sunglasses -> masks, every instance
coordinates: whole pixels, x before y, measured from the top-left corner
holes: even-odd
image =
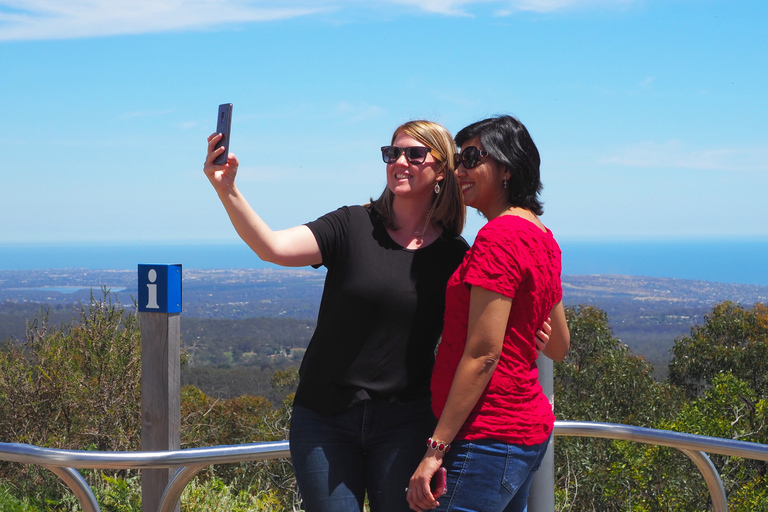
[[[429,147],[417,146],[403,148],[395,146],[383,146],[381,148],[383,161],[388,164],[395,163],[404,152],[407,161],[411,164],[421,164],[425,162],[426,157],[431,151]]]
[[[474,168],[478,165],[481,158],[490,154],[487,151],[481,150],[474,146],[468,146],[459,153],[454,154],[454,164],[457,169],[459,165],[463,165],[465,169],[470,169]]]

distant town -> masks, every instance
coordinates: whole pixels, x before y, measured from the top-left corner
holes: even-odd
[[[757,302],[768,303],[768,286],[717,283],[691,280],[614,275],[563,276],[564,301],[568,306],[593,305],[605,311],[615,335],[630,347],[635,354],[641,355],[653,364],[660,376],[665,373],[671,347],[678,336],[689,334],[691,326],[700,323],[714,304],[729,300],[749,307]],[[266,269],[197,270],[183,269],[182,287],[183,301],[182,316],[205,319],[289,318],[313,321],[317,315],[325,276],[324,270]],[[17,311],[21,306],[30,316],[46,307],[55,307],[61,316],[61,308],[69,304],[88,303],[92,295],[103,298],[104,292],[127,308],[132,308],[137,294],[137,270],[119,270],[57,269],[0,271],[0,336],[18,335],[23,326],[2,324],[2,315],[11,309]]]

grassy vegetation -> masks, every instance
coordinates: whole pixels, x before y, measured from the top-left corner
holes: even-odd
[[[614,335],[604,311],[588,306],[566,308],[573,346],[565,361],[555,364],[556,413],[560,419],[622,423],[768,444],[768,308],[759,304],[751,309],[725,302],[714,307],[697,326],[675,340],[669,380],[654,380],[652,365],[636,355]],[[28,326],[23,340],[5,339],[0,348],[0,440],[25,443],[44,447],[109,451],[138,451],[140,436],[140,330],[135,309],[126,310],[107,294],[80,307],[78,320],[55,327],[44,313]],[[620,441],[566,438],[555,443],[557,511],[657,511],[691,512],[709,509],[707,488],[690,461],[677,451]],[[196,386],[182,387],[182,448],[236,444],[287,439],[292,397],[297,377],[291,350],[276,342],[271,346],[286,364],[278,366],[270,356],[262,366],[220,367],[221,372],[262,370],[279,401],[249,394],[227,397],[208,393]],[[207,467],[182,495],[182,511],[298,510],[301,506],[289,460],[278,460]],[[79,509],[76,500],[52,473],[39,467],[0,462],[0,511],[73,512]],[[731,511],[768,511],[768,463],[725,457],[712,457],[731,499]],[[134,471],[81,471],[95,493],[103,511],[131,512],[140,510],[139,475]],[[238,337],[247,337],[248,326],[258,322],[244,323]],[[230,373],[241,379],[246,373]]]

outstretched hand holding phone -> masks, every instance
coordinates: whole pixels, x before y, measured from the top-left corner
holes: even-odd
[[[203,169],[205,174],[216,191],[236,231],[261,260],[284,266],[293,266],[298,267],[322,263],[322,256],[316,239],[308,227],[303,225],[277,231],[272,230],[251,207],[235,185],[235,180],[240,162],[235,155],[229,151],[228,145],[231,122],[231,104],[224,104],[219,106],[219,115],[217,125],[218,130],[207,138],[207,153]]]

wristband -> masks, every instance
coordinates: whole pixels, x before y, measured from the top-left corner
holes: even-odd
[[[430,438],[427,441],[427,445],[430,449],[435,450],[439,452],[446,453],[450,450],[450,444]]]

